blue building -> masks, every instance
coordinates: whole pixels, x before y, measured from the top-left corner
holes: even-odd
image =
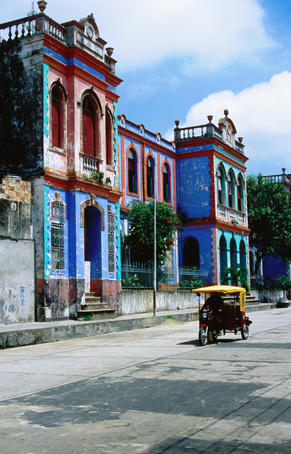
[[[18,113],[30,108],[30,113],[23,121],[33,140],[13,154],[5,151],[4,134],[2,139],[5,161],[0,162],[1,174],[13,173],[31,181],[33,237],[35,246],[36,317],[39,321],[76,317],[90,312],[90,303],[99,305],[100,310],[118,312],[121,283],[122,241],[128,230],[127,207],[132,200],[150,201],[154,199],[170,204],[181,217],[183,222],[168,260],[173,270],[171,283],[178,283],[180,266],[195,268],[205,283],[218,283],[224,281],[226,268],[239,269],[248,281],[248,229],[246,195],[246,158],[241,138],[236,139],[236,129],[227,111],[216,127],[210,115],[205,125],[182,128],[176,123],[173,142],[166,140],[158,133],[154,133],[118,114],[118,86],[122,82],[116,73],[116,61],[113,57],[113,50],[100,35],[97,25],[92,15],[80,20],[59,24],[45,14],[43,7],[38,14],[0,25],[3,39],[1,50],[5,55],[2,66],[16,58],[21,69],[22,96],[18,97]],[[7,76],[13,86],[13,75],[9,69]]]
[[[183,222],[174,246],[172,263],[178,277],[178,266],[196,267],[202,280],[206,283],[220,283],[224,281],[226,269],[240,270],[243,278],[248,282],[248,234],[246,192],[246,159],[242,138],[236,139],[236,129],[226,110],[225,117],[220,120],[217,127],[212,122],[212,116],[208,117],[208,124],[180,129],[177,121],[174,133],[174,142],[165,141],[158,133],[154,134],[146,130],[143,125],[137,125],[127,120],[124,115],[119,116],[119,156],[121,203],[122,232],[126,235],[127,231],[126,220],[126,207],[134,198],[142,201],[152,200],[156,192],[157,200],[172,204],[175,210],[180,216]]]

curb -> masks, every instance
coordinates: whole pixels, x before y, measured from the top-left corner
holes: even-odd
[[[186,311],[188,312],[174,311],[162,315],[152,316],[128,316],[122,320],[122,317],[113,319],[89,321],[87,322],[73,321],[61,324],[43,327],[27,328],[16,327],[12,330],[8,328],[7,331],[0,331],[0,349],[32,345],[42,343],[54,342],[76,338],[80,338],[106,334],[111,333],[152,327],[160,325],[168,319],[174,319],[177,321],[185,322],[198,320],[198,310]],[[255,306],[250,306],[246,308],[246,313],[272,309],[277,305],[270,303],[262,303]]]

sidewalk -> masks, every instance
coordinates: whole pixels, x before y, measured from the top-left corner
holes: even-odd
[[[170,318],[183,322],[198,320],[198,310],[196,309],[179,310],[164,312],[158,312],[155,318],[151,313],[133,314],[121,316],[112,319],[108,319],[88,321],[79,321],[71,320],[47,322],[39,322],[5,325],[0,325],[0,349],[52,342],[74,338],[93,336],[122,331],[153,327],[161,324]],[[246,307],[246,312],[253,312],[261,310],[269,310],[276,306],[271,303],[259,303],[261,304],[251,305]]]

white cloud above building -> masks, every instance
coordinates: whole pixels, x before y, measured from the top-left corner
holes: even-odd
[[[263,21],[264,11],[257,0],[126,0],[88,0],[81,2],[77,0],[48,0],[46,14],[60,22],[72,19],[79,19],[93,12],[102,37],[110,43],[115,49],[114,55],[118,60],[120,70],[130,70],[154,64],[168,58],[179,57],[184,58],[180,68],[187,72],[195,70],[197,65],[212,70],[235,59],[250,58],[257,53],[265,50],[275,44],[265,29]],[[7,3],[1,6],[1,13],[3,21],[24,16],[31,10],[31,0],[14,0],[11,4]],[[36,3],[34,0],[35,10],[38,10]]]
[[[207,123],[207,115],[214,115],[213,123],[217,124],[219,119],[223,116],[223,110],[228,108],[230,117],[234,122],[238,131],[238,136],[245,137],[246,154],[250,159],[248,166],[249,171],[257,174],[257,169],[261,169],[265,173],[273,173],[280,172],[282,167],[291,168],[291,152],[290,148],[291,140],[291,72],[286,71],[275,75],[268,81],[256,84],[236,93],[230,90],[226,90],[213,93],[193,105],[186,114],[185,120],[181,119],[181,127]],[[165,134],[170,137],[172,132]]]
[[[230,63],[233,59],[250,58],[257,53],[265,50],[275,44],[265,29],[263,21],[264,12],[257,0],[140,0],[136,2],[129,0],[113,0],[105,2],[95,0],[94,2],[88,1],[87,5],[100,12],[102,19],[102,32],[106,38],[110,37],[111,43],[116,49],[116,56],[122,69],[132,69],[153,64],[167,58],[178,57],[183,57],[182,69],[188,72],[199,66],[212,70],[220,66]]]

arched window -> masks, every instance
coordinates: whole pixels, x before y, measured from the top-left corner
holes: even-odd
[[[194,238],[192,237],[188,237],[183,243],[183,265],[185,266],[194,267],[198,269],[200,268],[200,262],[199,245],[198,241]]]
[[[87,95],[83,101],[82,112],[83,134],[83,153],[92,157],[96,157],[98,153],[99,130],[99,126],[98,113],[97,106],[94,100],[91,96]]]
[[[146,173],[147,193],[147,197],[154,197],[155,193],[154,180],[154,171],[155,167],[154,165],[154,161],[152,157],[148,157],[147,162]]]
[[[63,91],[60,86],[54,85],[52,89],[51,96],[52,121],[52,147],[63,148],[64,144],[63,145],[64,135],[64,96]]]
[[[230,171],[228,177],[228,206],[231,208],[235,208],[235,182],[234,175],[232,171]]]
[[[217,179],[218,197],[218,203],[224,205],[225,205],[225,198],[226,200],[225,193],[225,173],[223,167],[220,165],[218,168],[217,175]]]
[[[128,152],[128,192],[136,194],[137,192],[137,159],[135,150],[132,147]]]
[[[225,237],[222,235],[220,239],[219,245],[220,257],[220,281],[223,282],[225,278],[225,272],[227,268],[227,246]]]
[[[163,200],[166,202],[170,202],[170,172],[169,167],[166,163],[163,167]]]
[[[241,174],[238,179],[237,195],[238,203],[238,210],[242,212],[244,211],[244,185],[243,180],[241,176]]]
[[[112,149],[112,145],[113,141],[112,139],[113,133],[112,122],[112,118],[107,108],[106,113],[106,164],[108,165],[112,165],[112,154],[113,156]]]
[[[243,279],[247,279],[247,258],[245,242],[242,239],[240,242],[240,264],[241,274]]]

